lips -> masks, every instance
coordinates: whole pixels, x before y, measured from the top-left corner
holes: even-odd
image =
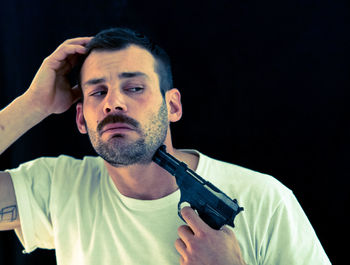
[[[111,123],[113,124],[108,124],[104,126],[100,133],[101,135],[106,132],[121,131],[129,130],[133,130],[132,126],[129,125],[125,123]]]

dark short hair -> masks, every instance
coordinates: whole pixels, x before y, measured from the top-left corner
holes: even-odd
[[[155,59],[155,70],[159,77],[159,83],[162,96],[165,97],[165,92],[173,88],[173,84],[171,66],[170,59],[167,53],[162,48],[149,38],[141,33],[135,31],[128,28],[120,28],[118,27],[104,30],[98,33],[87,45],[87,53],[80,63],[80,67],[79,72],[83,63],[89,54],[94,50],[109,50],[113,51],[125,49],[131,45],[136,45],[140,47],[145,49],[151,53]],[[80,83],[80,73],[79,75],[79,85]]]

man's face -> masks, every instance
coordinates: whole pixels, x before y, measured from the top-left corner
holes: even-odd
[[[93,147],[100,156],[113,166],[125,166],[137,163],[149,163],[155,151],[165,140],[168,127],[168,117],[167,106],[161,94],[159,86],[159,78],[155,70],[155,61],[153,57],[148,51],[137,46],[133,45],[122,50],[116,51],[93,51],[86,59],[81,70],[81,83],[84,96],[84,103],[77,108],[77,123],[81,132],[88,133]]]

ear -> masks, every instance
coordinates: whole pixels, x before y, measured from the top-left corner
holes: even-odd
[[[76,122],[78,129],[81,132],[79,133],[86,134],[87,132],[87,130],[85,120],[83,114],[83,105],[80,101],[76,106]]]
[[[174,88],[168,91],[167,90],[165,97],[168,109],[168,120],[171,122],[175,122],[180,120],[182,116],[182,112],[181,95],[178,89]]]

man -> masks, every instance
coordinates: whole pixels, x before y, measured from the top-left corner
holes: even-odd
[[[233,264],[330,264],[313,229],[291,191],[272,177],[233,165],[212,159],[194,150],[177,150],[172,145],[169,123],[178,121],[182,115],[180,92],[173,87],[169,59],[164,50],[142,35],[127,29],[116,28],[100,32],[95,38],[87,37],[67,40],[45,59],[28,90],[0,112],[1,143],[0,147],[1,153],[25,132],[51,114],[64,112],[75,102],[82,98],[76,105],[76,122],[80,132],[88,135],[99,157],[86,157],[81,160],[66,156],[55,158],[44,157],[23,164],[18,168],[2,172],[0,176],[0,229],[5,230],[14,229],[28,253],[39,247],[55,249],[58,264]],[[246,211],[237,216],[234,229],[225,226],[218,230],[213,230],[189,207],[184,207],[181,212],[186,224],[177,215],[177,204],[181,196],[174,177],[152,162],[152,157],[161,144],[166,145],[169,152],[230,196],[237,198]],[[71,88],[67,76],[82,56],[83,60],[81,65],[78,85]]]

